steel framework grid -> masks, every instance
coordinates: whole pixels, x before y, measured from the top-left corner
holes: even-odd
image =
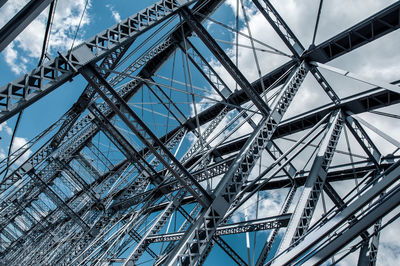
[[[118,23],[65,53],[61,53],[20,78],[0,88],[0,122],[4,122],[70,80],[82,75],[88,84],[77,101],[65,115],[1,163],[0,256],[5,265],[136,264],[196,265],[205,263],[222,252],[239,265],[256,265],[319,264],[328,260],[335,264],[356,251],[359,265],[376,265],[381,231],[397,219],[393,211],[399,204],[399,141],[357,115],[371,112],[382,117],[399,118],[392,109],[376,110],[395,106],[400,100],[398,82],[388,83],[373,80],[327,65],[331,61],[398,29],[400,24],[400,2],[396,2],[321,44],[314,45],[322,6],[320,2],[311,46],[307,50],[269,0],[238,1],[232,17],[237,26],[228,26],[212,17],[226,7],[222,1],[162,0]],[[295,99],[306,77],[310,77],[328,101],[322,106],[293,115],[290,110],[301,103]],[[343,98],[323,69],[376,87]],[[285,46],[282,51],[263,42],[252,32],[250,11],[261,16]],[[42,1],[37,10],[26,7],[13,20],[30,21],[52,1]],[[221,40],[217,33],[211,34],[204,23],[219,25],[237,40],[232,42]],[[279,207],[274,216],[264,213],[272,206],[258,207],[272,198],[276,189],[280,194]],[[281,56],[283,64],[265,74],[268,61],[260,52]],[[238,54],[246,48],[254,59],[251,71],[241,67]],[[21,32],[7,24],[8,42]],[[384,157],[382,142],[377,143],[377,135],[393,149]],[[32,148],[33,153],[23,164],[17,160]],[[248,245],[239,245],[232,239],[239,239],[244,233]],[[249,82],[250,72],[257,73],[255,82]],[[353,184],[344,190],[338,184]]]

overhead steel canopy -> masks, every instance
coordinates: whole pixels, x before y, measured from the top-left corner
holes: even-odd
[[[304,45],[278,10],[269,0],[239,1],[234,11],[221,1],[201,0],[161,0],[123,20],[66,52],[59,52],[56,57],[0,88],[0,124],[57,89],[61,90],[76,77],[82,76],[87,84],[73,106],[57,121],[0,163],[0,259],[6,265],[101,265],[122,264],[189,265],[214,264],[224,256],[239,265],[262,265],[321,264],[334,257],[336,262],[347,258],[349,252],[357,251],[359,264],[376,265],[382,231],[398,217],[390,212],[399,205],[399,140],[396,135],[364,118],[372,113],[380,119],[400,119],[396,106],[400,102],[399,81],[388,83],[367,78],[329,66],[331,61],[394,33],[400,27],[400,1],[394,3],[319,44]],[[0,31],[0,51],[18,35],[51,1],[31,1]],[[325,73],[321,67],[380,87],[373,88],[351,83],[347,87]],[[304,99],[297,99],[307,85],[316,92],[318,105],[313,107]],[[268,36],[260,36],[251,19],[256,16],[273,28],[261,28]],[[321,0],[314,32],[314,41],[323,11]],[[280,56],[278,67],[272,69],[269,56]],[[265,40],[283,44],[279,49],[266,44]],[[221,27],[220,31],[209,30],[212,23]],[[239,61],[242,52],[250,64]],[[224,12],[226,21],[219,22],[220,12]]]

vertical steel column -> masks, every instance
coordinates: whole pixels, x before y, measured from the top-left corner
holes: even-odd
[[[379,244],[380,231],[379,230],[381,226],[381,218],[373,227],[373,233],[374,235],[369,239],[365,240],[361,246],[358,260],[357,265],[360,266],[368,265],[371,266],[375,266],[376,264],[378,250]]]

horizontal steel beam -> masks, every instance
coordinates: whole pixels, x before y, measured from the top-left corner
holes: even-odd
[[[334,182],[347,180],[351,180],[355,178],[362,178],[367,174],[376,171],[376,166],[371,163],[370,165],[364,165],[353,167],[349,164],[345,165],[333,166],[327,174],[327,182]],[[278,176],[271,180],[264,185],[260,187],[259,191],[266,191],[288,187],[292,185],[292,180],[286,176]],[[143,193],[138,194],[119,202],[111,207],[119,210],[128,208],[141,203],[143,199],[154,191],[150,190]],[[299,186],[303,186],[310,172],[299,172],[293,181]],[[167,203],[160,203],[149,208],[147,212],[155,212],[163,210],[166,206]],[[387,169],[393,165],[393,158],[390,158],[380,165],[381,169]],[[184,205],[196,202],[195,197],[189,196],[182,200],[182,205]],[[166,185],[165,190],[175,191],[178,188],[171,184]],[[257,183],[254,187],[249,187],[248,191],[251,192],[256,188]],[[219,174],[223,174],[228,170],[224,170]]]
[[[352,51],[399,28],[400,26],[400,2],[396,2],[388,7],[351,27],[315,47],[311,47],[304,56],[306,60],[311,60],[326,63],[336,58]],[[295,64],[296,60],[291,60],[262,77],[265,87],[272,85],[278,78]],[[219,113],[225,106],[222,102],[212,106],[199,114],[199,119],[200,125],[207,123],[215,117],[215,114]],[[238,104],[242,104],[249,101],[249,99],[244,91],[240,90],[232,94],[227,101]],[[260,81],[258,80],[252,83],[253,88],[260,93],[262,88]],[[191,118],[186,124],[188,128],[195,127],[195,118]]]
[[[343,107],[349,109],[356,113],[361,113],[356,109],[361,108],[365,111],[371,110],[399,102],[399,96],[393,93],[382,91],[375,95],[366,96],[365,98],[360,98],[358,102],[350,102]],[[276,134],[286,131],[289,132],[296,132],[305,128],[307,128],[307,123],[309,126],[315,123],[313,121],[319,120],[322,116],[331,111],[332,106],[326,106],[326,110],[318,113],[310,113],[302,118],[295,121],[293,119],[277,128]],[[266,83],[271,84],[278,78],[288,69],[293,66],[294,62],[290,61],[280,68],[279,68],[264,76],[263,81]],[[216,104],[199,115],[199,121],[201,125],[213,119],[218,110],[226,106],[221,104]],[[239,91],[235,93],[231,100],[233,101],[240,100],[238,102],[247,101],[245,95]],[[196,124],[194,120],[189,119],[186,125],[189,128],[194,128]],[[241,142],[233,143],[233,147],[236,147],[237,151],[243,144],[245,140],[244,138]],[[149,64],[148,67],[159,65],[154,58]],[[361,27],[365,23],[367,24],[371,22],[367,19],[362,23],[360,23],[353,27]],[[388,8],[394,12],[399,7],[394,5]],[[226,147],[229,152],[232,149],[228,146]],[[258,81],[252,84],[255,86]],[[366,39],[364,44],[368,42]],[[170,53],[168,53],[167,58]]]
[[[398,1],[393,4],[364,20],[352,27],[344,31],[330,39],[320,44],[306,54],[306,57],[319,62],[324,63],[328,62],[357,48],[384,35],[397,29],[400,27],[400,2]]]
[[[131,42],[141,34],[175,14],[182,5],[187,5],[193,2],[188,0],[179,0],[180,5],[174,0],[162,0],[105,30],[69,51],[64,54],[59,53],[59,56],[45,64],[36,68],[27,74],[0,88],[0,123],[8,119],[17,113],[35,102],[77,75],[80,68],[92,62],[96,62],[100,60],[117,49]]]
[[[36,173],[32,172],[31,177],[36,181],[38,185],[43,186],[46,188],[44,192],[54,203],[57,207],[59,207],[68,215],[87,232],[90,228],[89,227],[83,219],[65,202],[46,182],[42,180],[42,178],[38,175]]]
[[[278,216],[270,217],[254,220],[243,222],[235,223],[218,227],[216,233],[217,236],[244,233],[249,232],[266,230],[278,228],[286,227],[289,221],[291,214],[289,213]],[[161,235],[156,235],[150,236],[146,239],[152,243],[160,242],[175,241],[180,240],[184,234],[184,232],[178,232],[174,233],[170,233]]]
[[[337,105],[332,103],[322,106],[302,114],[288,119],[282,122],[278,127],[274,134],[273,139],[278,139],[310,128],[320,121],[324,116],[336,109],[339,108],[346,111],[350,111],[354,114],[358,114],[400,103],[400,94],[395,93],[384,89],[375,88],[361,93],[341,99],[341,104]],[[249,135],[245,135],[235,140],[233,140],[216,148],[216,152],[222,156],[239,150],[244,144],[246,142]],[[191,160],[185,166],[189,166],[199,158],[195,157]],[[392,84],[399,84],[400,82],[396,82]],[[203,156],[201,154],[197,156]]]

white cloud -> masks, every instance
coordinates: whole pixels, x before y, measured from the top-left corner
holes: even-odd
[[[106,5],[106,6],[110,11],[114,20],[116,21],[114,22],[119,22],[121,21],[121,17],[118,11],[115,10],[114,6],[113,6],[109,4]]]
[[[288,191],[286,188],[281,190],[273,190],[266,192],[260,192],[258,199],[258,205],[257,203],[257,194],[254,195],[248,200],[236,211],[232,217],[232,221],[235,222],[243,221],[246,213],[247,213],[249,219],[263,218],[278,215],[281,208],[281,205]],[[256,218],[257,210],[257,205],[258,207],[258,214]]]
[[[396,38],[400,35],[398,31],[384,37],[335,60],[329,64],[378,80],[391,81],[398,79],[398,70],[400,66],[400,54],[392,54],[397,48]],[[317,36],[317,43],[330,37],[351,26],[388,5],[394,1],[363,1],[359,0],[345,6],[341,1],[330,1],[324,4],[319,30]],[[309,46],[312,37],[318,4],[317,2],[310,8],[310,2],[288,0],[290,1],[273,1],[273,5],[284,18],[306,48]],[[329,102],[329,99],[312,77],[307,77],[295,98],[285,117],[296,115],[305,111]],[[254,11],[254,7],[247,4],[246,10],[252,34],[257,39],[280,49],[285,53],[289,53],[289,51],[267,23],[265,19],[261,14]],[[265,192],[263,198],[259,203],[260,212],[263,216],[276,215],[279,210],[285,193],[281,190]],[[399,246],[394,238],[382,237],[377,259],[385,265],[390,265],[398,261],[398,254]],[[238,56],[239,68],[250,82],[258,79],[253,53],[250,49],[240,48]],[[341,79],[327,74],[326,77],[340,97],[351,95],[371,87],[367,86],[358,86],[352,81],[345,78]],[[284,57],[261,52],[257,52],[262,75],[283,64],[288,59]],[[392,136],[396,137],[393,128],[397,128],[398,120],[389,121],[377,116],[366,114],[363,117],[386,132],[393,132]],[[234,222],[244,221],[244,208],[250,214],[250,218],[254,218],[256,197],[254,196],[239,209],[232,218]],[[232,90],[236,87],[234,81],[219,62],[211,58],[211,64]],[[384,154],[388,153],[395,148],[387,143],[379,137],[371,135]],[[345,260],[340,263],[343,265],[354,265],[358,255],[356,251]],[[313,220],[319,219],[323,213],[321,199],[313,218]],[[354,187],[354,181],[338,184],[334,187],[350,189]],[[232,115],[221,122],[213,134],[221,129],[232,119]],[[235,48],[231,47],[225,51],[235,63]],[[235,14],[236,10],[236,0],[225,1]],[[239,35],[239,44],[251,45],[247,38]],[[242,33],[248,34],[247,29],[244,24],[242,12],[240,13]],[[218,33],[217,29],[223,29],[214,23],[211,34]],[[252,131],[246,124],[243,128],[243,133]],[[337,148],[347,151],[347,147],[341,143]],[[325,195],[328,204],[328,209],[333,205]],[[295,199],[291,207],[291,212],[297,203]],[[342,156],[335,156],[348,161],[348,157]],[[303,189],[298,189],[297,198]],[[235,36],[228,41],[235,42]],[[208,29],[212,23],[206,23]],[[242,133],[235,133],[236,138]],[[353,148],[353,152],[360,149]],[[337,192],[344,193],[340,189]],[[225,131],[221,138],[226,135]],[[340,20],[336,19],[340,16]]]
[[[6,1],[6,2],[2,7],[0,10],[0,15],[1,13],[0,20],[0,27],[3,27],[13,16],[17,14],[17,13],[25,4],[29,2],[29,0],[16,0],[12,1]]]
[[[14,73],[19,74],[26,72],[26,67],[27,63],[31,63],[35,64],[40,56],[42,49],[43,40],[47,21],[48,7],[5,49],[4,56],[6,62]],[[53,53],[57,51],[65,51],[70,49],[73,39],[81,18],[82,13],[85,7],[86,0],[71,1],[63,0],[58,0],[55,15],[53,19],[53,24],[49,42],[49,54]],[[18,0],[20,1],[8,1],[0,10],[0,24],[4,24],[16,13],[22,8],[27,1]],[[82,28],[90,23],[90,18],[88,14],[88,9],[90,9],[90,2],[89,0],[85,14],[82,20],[78,36],[74,44],[74,47],[82,41],[79,36],[84,32]]]
[[[27,69],[26,65],[17,63],[18,57],[18,53],[16,49],[14,48],[15,44],[13,41],[11,44],[6,47],[4,51],[4,55],[6,63],[10,66],[12,71],[15,73],[22,73],[27,71]]]
[[[396,49],[397,42],[377,40],[382,45],[378,52],[375,45],[368,45],[332,62],[333,65],[370,77],[390,81],[398,78],[399,60],[399,54],[387,55]],[[316,40],[324,40],[382,8],[388,1],[358,0],[347,3],[345,8],[340,1],[327,1],[324,5],[320,26]],[[43,31],[46,20],[45,12],[35,21],[6,49],[4,54],[6,61],[16,73],[26,72],[27,58],[19,56],[22,52],[27,54],[30,61],[40,55]],[[274,5],[306,47],[308,47],[312,34],[316,14],[317,2],[309,9],[310,2],[290,0],[286,1],[273,1]],[[55,19],[51,43],[52,49],[69,49],[84,6],[84,0],[76,1],[60,1],[57,8],[58,12]],[[290,53],[261,14],[257,13],[253,5],[246,5],[246,11],[250,21],[251,32],[255,38],[280,49],[286,53]],[[321,88],[316,85],[312,78],[308,77],[300,90],[286,116],[297,114],[322,103],[321,99],[326,97]],[[259,217],[265,217],[278,214],[287,189],[262,193],[262,199],[259,203]],[[248,80],[252,81],[258,79],[253,53],[250,49],[242,48],[239,51],[239,66]],[[399,247],[394,238],[382,238],[382,244],[379,255],[382,262],[389,265],[394,264]],[[263,75],[289,59],[285,57],[261,52],[257,52],[261,69]],[[244,220],[243,210],[247,209],[251,220],[255,217],[256,196],[253,196],[233,217],[234,221]],[[233,91],[235,83],[218,62],[212,59],[211,64]],[[213,134],[217,134],[234,116],[233,112],[220,122]],[[375,117],[375,121],[388,132],[393,129],[393,125]],[[347,86],[336,86],[339,95],[355,93]],[[121,17],[112,5],[106,5],[115,21],[120,21]],[[246,124],[235,133],[235,137],[251,132],[251,127]],[[208,100],[203,100],[196,103],[198,113],[206,109]],[[25,144],[26,140],[22,138],[17,138],[13,147],[13,151]],[[4,7],[0,12],[0,23],[11,17],[6,14]],[[25,1],[9,1],[17,11]],[[247,29],[243,24],[243,15],[240,7],[241,31],[248,35]],[[231,7],[234,13],[236,10],[236,0],[229,0],[225,2]],[[239,35],[239,43],[250,45],[249,39]],[[235,62],[235,48],[225,50]],[[317,208],[313,219],[318,219],[322,214],[322,208]],[[341,182],[341,186],[335,186],[339,193],[341,187],[347,188],[352,186]],[[217,29],[217,25],[207,21],[207,28]],[[85,16],[82,26],[90,23],[90,18]],[[4,129],[8,132],[6,124],[1,124],[0,131]],[[210,91],[210,97],[218,99],[217,95]],[[225,131],[216,141],[220,140],[226,135]],[[6,154],[0,149],[0,158]],[[255,170],[252,175],[249,179],[255,178]],[[296,205],[294,199],[291,210]],[[29,157],[30,150],[24,158]],[[192,106],[191,114],[195,114]],[[302,192],[300,188],[296,196]],[[229,41],[235,41],[234,37]]]
[[[206,29],[209,30],[210,30],[210,29],[214,23],[212,21],[208,21],[206,24]]]
[[[0,149],[0,161],[6,158],[7,157],[5,151],[2,149]]]
[[[389,225],[381,232],[378,252],[377,265],[397,265],[399,260],[400,248],[400,244],[394,236],[398,236],[400,233],[400,220],[398,219],[393,222],[393,223]],[[395,215],[399,213],[399,208],[395,208],[383,221],[384,223]]]
[[[18,150],[20,148],[24,146],[25,146],[25,150],[26,148],[27,141],[25,138],[19,137],[15,137],[11,149],[11,154]],[[33,152],[29,149],[14,163],[19,166],[20,165],[26,161],[32,153]],[[13,156],[11,156],[10,161],[12,161],[15,157]]]
[[[4,130],[7,134],[7,135],[11,136],[12,134],[12,130],[7,124],[7,122],[2,122],[4,123],[0,124],[0,132],[2,132]]]
[[[18,167],[20,165],[27,160],[32,153],[32,151],[25,146],[28,142],[26,138],[20,137],[15,136],[14,139],[13,144],[11,148],[11,154],[12,154],[19,149],[24,146],[25,152],[15,163]],[[0,137],[4,131],[8,136],[10,138],[13,132],[12,129],[7,124],[7,122],[3,122],[0,126]],[[4,139],[3,138],[4,148],[0,148],[0,160],[2,160],[6,158],[8,153],[8,147]],[[12,162],[14,158],[15,160],[15,155],[10,157],[10,162]],[[16,155],[18,156],[23,150],[20,150]]]

